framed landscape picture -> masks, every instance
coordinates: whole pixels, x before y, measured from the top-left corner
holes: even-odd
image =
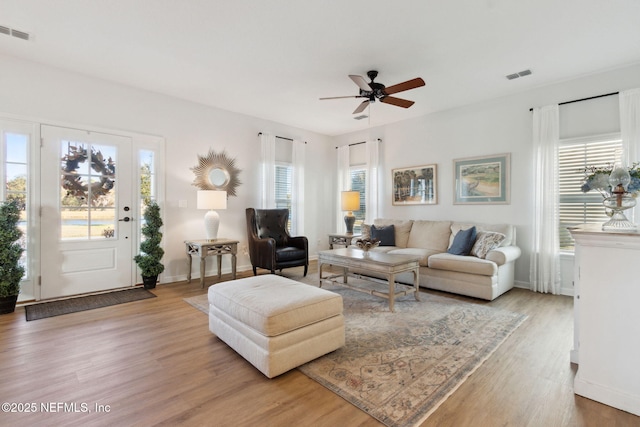
[[[489,156],[458,159],[454,159],[454,185],[455,191],[454,204],[510,204],[510,153]]]
[[[393,190],[393,205],[406,205],[437,204],[437,168],[435,164],[427,165],[392,170]]]

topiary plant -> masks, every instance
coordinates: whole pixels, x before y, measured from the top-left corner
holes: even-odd
[[[0,207],[0,297],[17,296],[20,291],[20,283],[23,276],[25,269],[19,262],[23,252],[22,246],[17,242],[22,235],[22,231],[18,228],[18,224],[20,217],[20,209],[16,200],[1,202]]]
[[[160,214],[160,207],[155,201],[151,201],[147,205],[144,215],[145,223],[142,228],[141,232],[144,238],[140,245],[140,254],[136,255],[134,259],[140,269],[143,277],[155,277],[164,271],[164,266],[161,261],[165,251],[159,246],[163,236],[159,229],[163,224]]]

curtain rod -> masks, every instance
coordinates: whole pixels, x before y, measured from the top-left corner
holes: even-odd
[[[294,141],[293,139],[285,137],[277,136],[274,137],[276,138],[290,141]],[[260,132],[259,131],[258,136],[262,135],[262,132]],[[308,142],[304,141],[305,144],[308,144],[306,143]]]
[[[363,141],[359,142],[350,144],[347,145],[349,146],[353,146],[363,144],[367,143],[365,142],[367,141]],[[381,142],[383,141],[379,138],[377,138],[377,141]],[[334,148],[338,149],[339,147],[337,146]]]
[[[564,105],[578,102],[590,100],[619,94],[619,92],[614,92],[610,93],[604,94],[585,98],[568,101],[562,102],[557,105]],[[529,111],[533,111],[533,108],[530,108]]]

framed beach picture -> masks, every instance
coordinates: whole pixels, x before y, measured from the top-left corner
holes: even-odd
[[[397,169],[392,169],[393,191],[393,205],[406,205],[437,204],[437,168],[435,164]]]
[[[454,204],[510,204],[510,153],[489,156],[458,159],[453,160],[454,172],[454,185],[455,191]]]

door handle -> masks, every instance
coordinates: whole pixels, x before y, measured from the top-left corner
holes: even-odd
[[[119,219],[119,221],[121,221],[128,222],[132,220],[134,218],[124,217],[123,219]]]

